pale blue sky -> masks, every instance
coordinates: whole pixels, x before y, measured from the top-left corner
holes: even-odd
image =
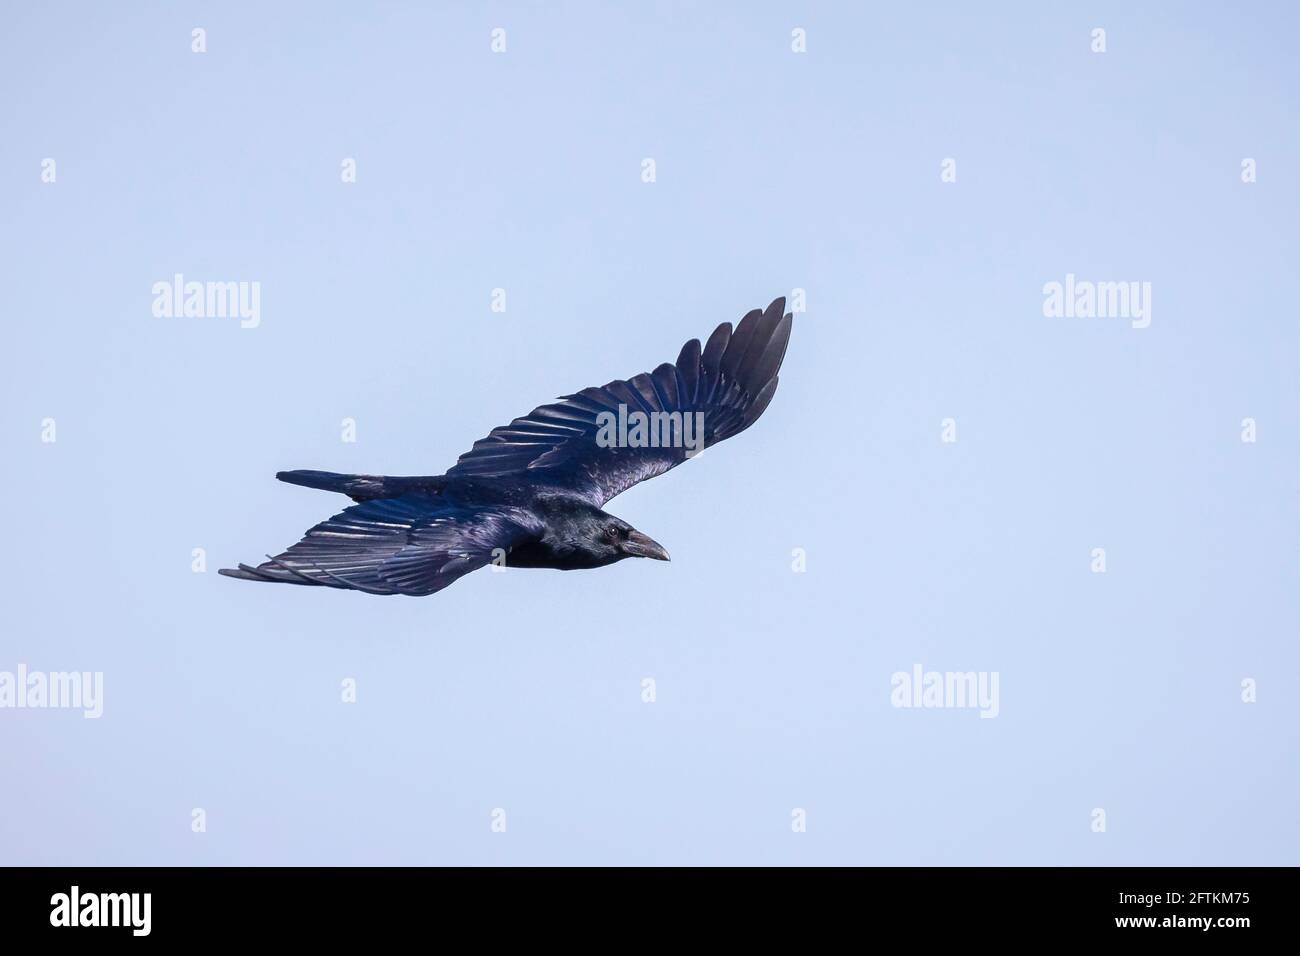
[[[0,256],[7,276],[0,485],[9,506],[0,669],[103,671],[105,714],[0,709],[0,863],[482,863],[1293,864],[1297,862],[1297,444],[1300,439],[1296,14],[1292,4],[1010,4],[290,4],[49,3],[5,11],[0,32]],[[797,287],[807,289],[775,400],[754,429],[609,506],[672,551],[671,564],[630,561],[597,572],[481,571],[427,600],[245,584],[214,571],[285,547],[344,500],[272,480],[280,468],[438,474],[487,430],[554,396],[671,361],[683,342]],[[999,673],[1000,716],[891,708],[890,675],[913,668]],[[178,272],[194,279],[261,282],[261,324],[153,317],[150,287]],[[1042,286],[1065,277],[1152,283],[1152,323],[1043,317]],[[208,574],[190,572],[194,547],[207,549]],[[807,29],[807,54],[790,51],[792,28]],[[207,29],[207,53],[190,52],[192,28]],[[339,182],[344,157],[357,159],[357,183]],[[1089,51],[1092,28],[1107,30],[1107,53]],[[356,418],[357,443],[340,442],[342,418]],[[1242,679],[1258,681],[1258,703],[1240,701]],[[1090,573],[1093,548],[1106,548],[1107,573]],[[506,29],[507,53],[490,52],[492,28]],[[1239,440],[1244,417],[1258,421],[1257,443]],[[1244,157],[1257,160],[1258,183],[1241,183]],[[489,311],[494,287],[507,289],[507,312]],[[193,807],[207,811],[207,833],[190,832]],[[1092,809],[1106,809],[1107,833],[1090,832]],[[340,681],[351,677],[359,702],[340,703]],[[956,419],[958,441],[940,442],[942,419]],[[57,420],[57,442],[41,443],[42,419]],[[791,549],[806,549],[807,572],[791,572]],[[640,181],[643,158],[656,159],[657,183]],[[495,807],[507,810],[507,833],[490,832]],[[656,680],[657,702],[641,703],[642,678]],[[791,832],[794,807],[807,810],[807,833]],[[41,183],[42,159],[57,161],[57,182]]]

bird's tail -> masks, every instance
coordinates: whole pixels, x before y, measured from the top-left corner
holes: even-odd
[[[312,470],[293,470],[277,472],[276,478],[284,482],[316,489],[337,492],[348,495],[358,502],[391,495],[394,489],[386,489],[386,482],[391,480],[381,476],[344,474]]]
[[[276,473],[277,478],[288,483],[321,490],[332,491],[347,495],[357,502],[397,497],[413,492],[439,493],[446,482],[439,476],[391,476],[344,474],[313,470],[293,470]]]

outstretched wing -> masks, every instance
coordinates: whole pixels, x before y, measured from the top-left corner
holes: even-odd
[[[697,339],[686,343],[675,364],[664,363],[653,371],[571,394],[496,429],[479,441],[448,472],[448,476],[499,476],[523,473],[569,487],[599,507],[634,484],[668,471],[698,451],[739,433],[757,420],[773,397],[791,329],[792,315],[784,313],[785,298],[778,298],[765,310],[747,313],[733,332],[730,322],[719,325],[702,350]],[[639,437],[633,428],[620,428],[617,423],[638,421],[634,413],[644,414],[649,425]],[[675,433],[680,439],[663,448],[662,437]]]
[[[507,550],[541,535],[540,522],[524,510],[508,508],[472,509],[449,506],[429,494],[413,494],[395,498],[367,501],[347,509],[310,529],[300,542],[255,568],[240,564],[238,569],[221,569],[221,574],[244,579],[354,589],[376,594],[429,595],[445,587],[467,573],[491,562],[497,549]]]

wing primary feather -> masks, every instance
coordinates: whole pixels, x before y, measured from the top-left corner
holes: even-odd
[[[740,359],[736,372],[738,378],[747,391],[755,392],[766,384],[766,378],[760,378],[755,375],[755,369],[763,356],[775,330],[783,317],[784,298],[778,298],[772,302],[759,318],[755,326],[755,331],[746,346],[745,353]]]
[[[697,399],[697,406],[707,406],[712,402],[722,376],[721,364],[732,335],[732,327],[730,323],[723,323],[716,328],[707,341],[701,360],[701,384]]]
[[[693,338],[683,345],[675,366],[679,381],[679,394],[682,407],[689,407],[695,403],[700,376],[700,368],[701,346],[699,340]]]
[[[792,315],[787,314],[779,320],[772,331],[770,338],[762,352],[754,361],[752,369],[752,381],[754,389],[760,389],[774,376],[781,366],[788,343],[792,326]]]
[[[746,314],[742,319],[732,335],[721,361],[721,368],[728,377],[734,377],[741,367],[741,363],[758,327],[759,322],[763,314],[761,310],[755,309]]]
[[[743,430],[759,418],[770,402],[776,390],[780,377],[773,377],[759,393],[745,412],[742,427],[738,430]]]
[[[270,554],[267,554],[268,563],[282,570],[295,578],[300,579],[304,582],[320,586],[323,582],[315,580],[286,564]]]

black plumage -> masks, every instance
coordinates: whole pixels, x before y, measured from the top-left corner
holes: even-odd
[[[568,395],[490,432],[442,476],[412,477],[352,475],[307,470],[280,472],[279,480],[347,495],[358,503],[310,529],[299,543],[261,564],[221,570],[224,575],[250,580],[353,589],[376,594],[428,595],[442,589],[466,573],[493,562],[514,567],[595,568],[629,557],[669,558],[661,545],[602,509],[609,500],[636,483],[664,473],[695,453],[739,433],[757,420],[773,397],[793,322],[780,297],[765,309],[748,312],[734,330],[729,322],[718,326],[702,349],[698,340],[687,341],[675,364]],[[612,423],[638,417],[658,424],[642,435],[615,433]]]

